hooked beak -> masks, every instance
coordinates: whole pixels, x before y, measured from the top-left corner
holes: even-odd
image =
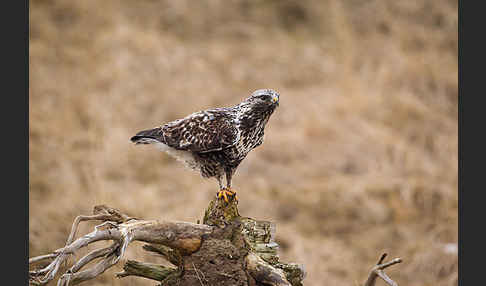
[[[272,94],[272,102],[278,106],[279,102],[279,95],[277,94]]]

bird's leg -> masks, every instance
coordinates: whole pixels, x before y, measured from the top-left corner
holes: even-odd
[[[223,187],[222,182],[222,175],[218,175],[217,178],[220,185],[220,190],[217,194],[218,199],[219,199],[223,198],[226,203],[230,203],[230,200],[234,200],[237,202],[236,192],[234,192],[231,188],[231,177],[233,173],[232,171],[225,170],[226,175],[227,185],[226,187]]]
[[[217,199],[224,198],[225,202],[227,203],[229,202],[228,197],[229,193],[228,193],[226,188],[223,185],[223,178],[221,174],[218,174],[216,177],[218,181],[220,190],[217,193]]]
[[[229,194],[229,195],[234,196],[234,200],[237,202],[238,200],[236,194],[236,193],[231,187],[231,183],[232,177],[234,173],[234,169],[227,169],[226,171],[225,169],[227,185],[226,189]]]
[[[218,181],[219,185],[219,189],[222,190],[224,189],[223,183],[223,179],[221,174],[218,174],[216,177]]]

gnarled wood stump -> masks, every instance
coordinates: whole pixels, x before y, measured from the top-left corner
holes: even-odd
[[[278,245],[274,242],[275,226],[272,222],[254,220],[250,218],[239,216],[237,205],[232,199],[228,204],[222,200],[214,199],[210,203],[205,213],[202,223],[213,228],[211,233],[202,235],[200,246],[197,251],[190,253],[175,253],[170,249],[152,244],[144,248],[158,252],[166,257],[176,265],[178,265],[177,275],[162,281],[161,285],[272,285],[284,285],[301,286],[305,275],[302,265],[280,263],[277,253]]]
[[[128,260],[123,267],[124,271],[117,274],[117,278],[133,275],[160,281],[160,285],[210,285],[233,286],[281,285],[296,286],[301,285],[305,275],[303,266],[292,263],[288,264],[280,263],[277,252],[278,246],[274,241],[275,227],[273,223],[240,216],[234,199],[228,203],[215,198],[210,203],[205,213],[202,224],[197,224],[182,222],[168,222],[150,221],[131,218],[117,210],[106,206],[95,206],[92,216],[78,216],[73,224],[72,230],[65,247],[59,249],[49,254],[29,259],[29,264],[48,259],[54,259],[45,268],[29,271],[29,283],[39,285],[45,284],[54,279],[62,263],[75,251],[93,242],[101,240],[113,240],[113,244],[106,248],[94,250],[79,260],[59,278],[58,285],[74,285],[96,277],[118,262],[123,255],[128,244],[133,241],[149,242],[142,249],[159,253],[175,266],[169,267],[160,265]],[[74,240],[79,222],[88,220],[100,220],[104,222],[97,226],[94,231]],[[81,271],[84,266],[95,259],[101,260],[89,269]]]

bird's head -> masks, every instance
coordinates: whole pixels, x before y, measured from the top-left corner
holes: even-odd
[[[274,110],[279,104],[279,96],[280,96],[275,90],[269,89],[260,89],[253,92],[250,97],[249,97],[244,101],[252,105],[260,107],[262,109]]]
[[[242,124],[246,126],[260,126],[260,128],[264,127],[275,110],[279,104],[279,94],[275,90],[269,89],[260,89],[255,91],[247,98],[237,106],[237,108],[241,117]]]

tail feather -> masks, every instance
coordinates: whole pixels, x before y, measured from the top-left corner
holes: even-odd
[[[145,130],[139,132],[134,136],[130,138],[131,141],[136,144],[149,144],[153,143],[160,142],[164,143],[163,139],[163,135],[162,128],[158,127],[153,129]]]

